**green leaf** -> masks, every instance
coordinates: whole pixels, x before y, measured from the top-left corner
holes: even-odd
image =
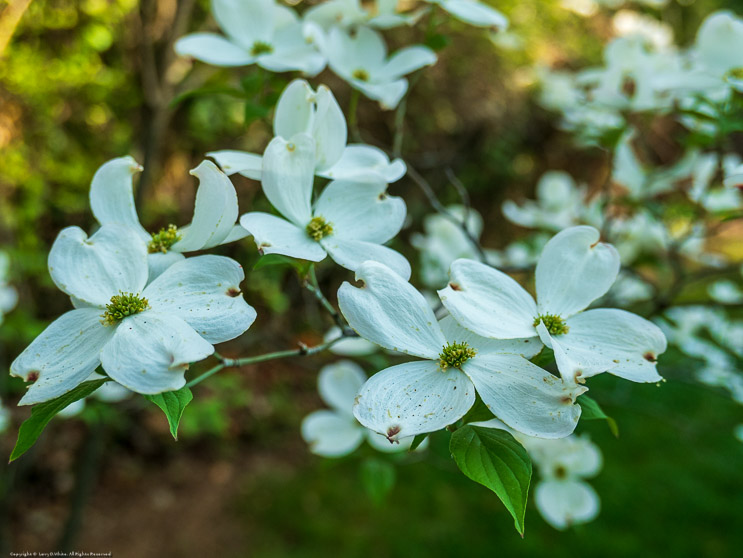
[[[607,415],[604,412],[595,400],[584,394],[579,396],[577,399],[577,403],[582,407],[581,420],[606,420],[609,428],[615,437],[619,436],[618,426],[615,420]]]
[[[531,362],[543,368],[544,368],[551,364],[555,363],[554,351],[550,348],[544,346],[541,351],[537,355],[531,359]]]
[[[159,407],[165,414],[169,424],[171,433],[176,441],[178,438],[177,433],[179,423],[185,408],[191,401],[193,397],[191,390],[186,386],[176,391],[165,392],[154,395],[144,395],[145,398]]]
[[[425,440],[428,436],[430,434],[426,433],[424,434],[419,434],[415,436],[408,451],[411,452],[415,451]]]
[[[516,528],[523,537],[527,497],[532,473],[532,465],[527,452],[507,431],[478,427],[467,425],[457,430],[452,434],[450,442],[450,451],[458,467],[468,478],[489,488],[497,495],[514,518]]]
[[[466,424],[474,422],[484,422],[495,418],[495,416],[481,399],[478,393],[476,396],[476,400],[474,404],[468,412],[463,418],[463,424]]]
[[[260,257],[253,267],[253,271],[269,266],[288,265],[294,268],[301,277],[306,276],[312,263],[305,260],[297,259],[278,254],[268,254]]]
[[[369,459],[362,462],[360,473],[362,483],[367,494],[374,504],[378,506],[382,504],[394,486],[396,478],[396,474],[394,466],[388,462],[378,459]]]
[[[105,379],[84,382],[72,390],[55,399],[35,405],[32,409],[31,416],[23,422],[19,429],[17,441],[8,462],[14,461],[32,447],[50,420],[59,412],[71,404],[90,395],[109,379]]]
[[[429,36],[425,38],[424,44],[430,48],[435,51],[439,51],[445,48],[451,41],[449,37],[443,34],[436,33]]]
[[[259,103],[251,101],[246,101],[244,111],[244,117],[245,125],[249,124],[255,120],[263,119],[269,113],[269,108]]]

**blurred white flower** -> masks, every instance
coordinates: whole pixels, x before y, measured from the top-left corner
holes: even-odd
[[[460,258],[471,259],[479,259],[478,252],[460,226],[441,214],[436,213],[426,216],[423,221],[424,234],[414,233],[411,237],[411,243],[420,253],[420,278],[424,285],[433,288],[440,288],[446,284],[450,265],[453,261]],[[468,211],[464,206],[453,205],[446,208],[448,212],[462,222],[466,219],[467,230],[476,238],[480,237],[483,225],[482,218],[478,212],[472,209]]]
[[[189,173],[199,179],[200,185],[196,193],[194,213],[191,224],[181,227],[171,225],[151,235],[141,225],[135,208],[132,182],[133,174],[143,169],[129,156],[111,160],[101,166],[94,175],[90,189],[90,203],[93,214],[101,225],[113,224],[126,226],[132,230],[148,253],[149,281],[153,280],[170,266],[184,259],[183,253],[206,249],[237,240],[246,236],[244,229],[237,225],[238,205],[236,192],[229,178],[210,161],[204,161]]]
[[[297,133],[306,133],[314,139],[316,148],[315,157],[315,174],[322,177],[342,180],[395,182],[406,173],[405,163],[399,158],[391,162],[388,156],[379,148],[362,144],[347,145],[347,125],[343,113],[331,91],[322,84],[316,93],[306,81],[298,79],[291,82],[280,95],[274,114],[274,134],[288,141]],[[228,175],[237,173],[255,180],[261,180],[263,161],[261,155],[235,150],[225,150],[208,153]]]
[[[317,32],[308,24],[300,22],[294,11],[271,0],[212,0],[212,13],[226,36],[204,32],[187,35],[175,42],[175,51],[182,56],[190,56],[207,63],[219,66],[242,66],[256,64],[269,71],[282,72],[297,70],[312,76],[318,74],[326,65],[325,57],[320,53],[314,41]]]
[[[0,326],[4,320],[4,315],[11,311],[16,306],[18,299],[18,295],[16,289],[12,286],[8,284],[10,261],[8,255],[4,252],[0,250]]]
[[[477,27],[485,27],[497,30],[505,30],[509,23],[507,18],[500,12],[485,3],[474,0],[425,0],[425,1],[438,6],[455,18],[461,21]]]
[[[499,341],[482,338],[461,327],[449,316],[438,321],[423,295],[391,270],[375,262],[366,262],[357,269],[356,279],[364,284],[360,289],[345,282],[338,291],[339,307],[350,326],[361,336],[387,349],[404,353],[424,359],[386,368],[369,379],[358,394],[353,414],[364,426],[384,435],[390,440],[439,430],[455,422],[467,413],[475,401],[475,390],[492,412],[511,427],[523,432],[550,438],[566,436],[575,428],[581,410],[574,399],[587,388],[567,384],[527,360],[539,352],[541,345],[537,339],[518,339]]]
[[[212,344],[234,339],[248,329],[256,317],[255,311],[242,298],[238,284],[245,278],[241,266],[229,258],[208,255],[185,259],[173,265],[148,285],[147,249],[134,230],[118,225],[104,224],[90,239],[79,227],[69,227],[59,234],[49,254],[49,272],[56,285],[72,298],[75,308],[58,318],[21,353],[10,366],[11,375],[22,377],[31,385],[19,404],[35,404],[55,398],[71,390],[88,378],[99,365],[118,383],[138,393],[151,394],[182,388],[185,383],[184,374],[190,363],[204,359],[215,351]]]
[[[313,138],[301,132],[288,141],[280,137],[274,138],[266,149],[263,162],[262,183],[264,194],[284,218],[261,212],[253,212],[242,215],[240,223],[253,237],[260,253],[265,254],[275,253],[316,262],[323,260],[328,254],[337,264],[354,271],[363,261],[372,260],[383,262],[405,278],[410,276],[410,265],[400,253],[381,245],[394,237],[400,230],[406,217],[406,206],[401,198],[386,195],[387,184],[383,181],[363,183],[338,180],[329,183],[312,207],[311,202],[313,187],[316,149]]]
[[[324,49],[330,68],[340,77],[369,98],[378,101],[383,109],[394,109],[408,90],[408,82],[404,76],[418,69],[434,64],[437,58],[434,52],[428,48],[420,45],[408,46],[388,57],[386,44],[380,34],[362,26],[353,37],[335,26],[330,32],[324,45]]]
[[[527,228],[541,229],[555,232],[577,224],[599,224],[601,217],[600,207],[597,199],[587,203],[587,189],[585,185],[577,186],[573,179],[568,173],[561,171],[548,171],[541,176],[536,188],[536,201],[527,200],[520,205],[509,199],[503,203],[502,210],[504,215],[509,221]]]
[[[328,351],[338,355],[347,356],[363,356],[372,354],[378,351],[378,347],[372,343],[360,337],[347,337],[335,343]],[[341,328],[333,325],[326,333],[324,337],[324,342],[328,342],[342,336]]]
[[[405,451],[409,449],[414,437],[401,438],[397,443],[392,443],[384,436],[362,426],[353,416],[354,399],[368,378],[361,367],[352,361],[343,360],[321,368],[318,378],[318,391],[322,400],[331,408],[327,410],[318,410],[306,416],[302,423],[301,429],[302,437],[308,444],[313,453],[326,457],[342,457],[355,451],[365,439],[374,449],[387,453]]]
[[[606,293],[616,279],[620,265],[619,255],[613,246],[600,242],[599,232],[592,227],[580,226],[567,229],[557,234],[547,244],[535,268],[537,301],[512,278],[498,270],[470,260],[457,260],[452,264],[449,285],[438,292],[443,304],[461,325],[478,334],[493,339],[533,338],[538,335],[544,344],[553,349],[559,370],[566,382],[583,382],[585,378],[604,372],[637,382],[655,382],[661,379],[656,370],[656,358],[666,350],[666,340],[661,330],[654,324],[634,314],[618,309],[585,309],[594,301]]]
[[[741,289],[740,283],[737,283],[731,280],[720,280],[714,282],[708,286],[708,293],[713,300],[725,304],[738,304],[743,302],[743,289]]]
[[[616,13],[612,19],[612,25],[618,36],[626,36],[639,35],[649,40],[655,48],[665,48],[670,47],[673,43],[673,30],[671,26],[652,17],[632,10],[621,10]]]

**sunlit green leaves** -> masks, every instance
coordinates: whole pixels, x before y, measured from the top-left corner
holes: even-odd
[[[177,391],[166,392],[154,395],[145,395],[144,397],[159,407],[164,412],[168,422],[171,434],[176,441],[178,438],[178,426],[182,415],[186,406],[190,403],[193,398],[191,390],[185,386]]]

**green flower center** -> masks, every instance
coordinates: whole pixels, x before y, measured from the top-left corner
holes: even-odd
[[[320,216],[317,216],[312,218],[306,227],[306,232],[313,240],[318,241],[327,236],[331,235],[333,232],[332,224],[326,221],[326,219]]]
[[[116,324],[127,317],[141,312],[149,308],[149,304],[147,299],[131,293],[120,293],[111,297],[110,303],[106,305],[106,309],[105,313],[101,315],[103,325],[107,326]]]
[[[152,234],[152,238],[148,245],[148,249],[149,253],[156,253],[158,252],[167,253],[171,246],[182,238],[178,231],[176,225],[170,224],[167,228],[163,228],[158,232]]]
[[[273,52],[273,47],[269,44],[265,42],[261,41],[255,41],[250,50],[251,56],[258,56],[262,54],[268,54]]]
[[[475,356],[477,351],[473,348],[469,347],[466,342],[459,343],[453,342],[444,346],[439,356],[439,365],[444,370],[450,367],[453,368],[459,368],[467,361]]]
[[[354,70],[352,74],[352,77],[356,79],[364,82],[368,82],[370,78],[369,73],[365,70],[360,68],[355,70]]]
[[[543,322],[546,328],[551,335],[558,335],[568,333],[569,327],[561,317],[557,315],[544,314],[538,316],[534,319],[533,326],[538,326],[540,322]]]
[[[743,67],[739,67],[733,69],[728,72],[728,77],[734,79],[739,79],[737,80],[743,79]]]

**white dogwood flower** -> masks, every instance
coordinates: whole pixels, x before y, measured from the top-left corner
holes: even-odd
[[[114,224],[127,226],[137,234],[140,243],[147,247],[151,281],[171,265],[184,259],[183,253],[206,249],[237,240],[246,236],[245,231],[236,222],[238,215],[237,196],[234,187],[228,177],[209,161],[204,161],[190,172],[201,181],[197,191],[193,218],[191,224],[183,227],[169,226],[151,234],[144,229],[140,223],[134,203],[132,179],[134,173],[143,169],[129,156],[108,161],[98,169],[93,178],[90,191],[90,203],[93,214],[101,225]]]
[[[213,65],[230,67],[255,64],[269,71],[280,72],[297,70],[312,76],[316,75],[325,67],[326,61],[313,42],[314,31],[300,21],[294,11],[271,0],[212,0],[213,15],[226,36],[203,32],[191,34],[181,38],[175,44],[175,51],[182,56],[189,56]]]
[[[394,109],[408,90],[408,82],[405,75],[426,66],[434,64],[437,58],[433,51],[421,45],[408,46],[388,57],[386,44],[380,34],[369,28],[361,27],[353,37],[336,26],[329,33],[323,49],[328,59],[329,66],[335,73],[369,98],[378,101],[383,109]]]
[[[525,227],[558,231],[574,225],[588,222],[598,224],[601,218],[599,199],[595,199],[591,202],[586,201],[587,195],[587,189],[585,185],[578,186],[568,173],[561,171],[548,171],[541,176],[536,188],[536,201],[528,200],[519,205],[511,200],[505,201],[502,206],[502,212],[509,221]]]
[[[313,187],[315,151],[314,141],[308,134],[298,134],[289,142],[278,136],[272,140],[264,153],[262,187],[267,198],[285,219],[262,212],[247,213],[241,217],[240,223],[253,237],[261,254],[275,253],[316,262],[323,260],[328,254],[337,264],[354,271],[363,261],[372,260],[383,262],[405,278],[410,276],[410,265],[400,253],[381,245],[394,237],[401,230],[406,214],[406,205],[400,197],[387,196],[385,182],[368,183],[333,181],[326,187],[312,207],[311,200]]]
[[[551,438],[567,436],[575,429],[581,410],[574,400],[586,387],[569,385],[527,360],[540,351],[540,343],[535,339],[520,339],[497,341],[482,338],[462,328],[449,316],[438,321],[423,295],[390,269],[376,262],[366,262],[357,269],[356,279],[364,284],[359,289],[346,282],[338,290],[339,306],[348,323],[360,336],[385,348],[424,359],[390,367],[372,376],[358,393],[353,415],[366,427],[385,435],[392,442],[404,437],[440,430],[462,418],[474,404],[476,391],[491,411],[508,425],[524,433]]]
[[[306,133],[315,140],[315,174],[325,178],[340,180],[395,182],[406,173],[405,163],[399,158],[391,162],[388,156],[379,148],[362,144],[347,145],[347,125],[343,113],[331,91],[321,84],[316,93],[305,80],[298,79],[291,82],[283,91],[277,103],[273,121],[274,134],[287,140],[299,133]],[[224,150],[208,153],[228,175],[238,173],[254,180],[261,180],[263,160],[260,155],[236,150]]]
[[[358,392],[367,380],[367,376],[359,365],[351,361],[343,360],[322,368],[318,377],[318,391],[322,399],[332,409],[316,411],[306,416],[302,423],[301,429],[302,437],[309,444],[311,452],[326,457],[342,457],[355,451],[365,439],[376,450],[388,453],[408,450],[414,437],[402,438],[399,444],[391,444],[383,435],[363,427],[353,416],[354,400]]]
[[[561,375],[567,382],[575,382],[605,372],[637,382],[655,382],[661,379],[656,370],[656,357],[666,350],[666,338],[658,327],[637,315],[618,309],[585,309],[594,301],[606,293],[616,279],[620,266],[619,255],[613,246],[600,242],[599,232],[591,226],[579,226],[567,229],[554,236],[546,245],[536,266],[536,285],[537,301],[512,278],[495,269],[471,260],[457,260],[451,265],[450,284],[439,292],[442,303],[462,326],[480,335],[495,339],[531,338],[538,335],[544,344],[553,349]]]
[[[148,285],[147,249],[133,230],[122,225],[103,225],[90,239],[79,227],[69,227],[60,232],[49,254],[49,272],[56,285],[72,298],[75,308],[59,317],[20,354],[11,365],[10,373],[31,383],[20,404],[35,404],[55,398],[71,390],[84,381],[101,365],[109,377],[132,391],[148,394],[180,389],[185,383],[184,374],[190,363],[204,359],[215,351],[213,345],[238,337],[253,323],[257,313],[242,298],[238,284],[245,278],[239,263],[225,257],[208,255],[185,259],[173,265]]]

